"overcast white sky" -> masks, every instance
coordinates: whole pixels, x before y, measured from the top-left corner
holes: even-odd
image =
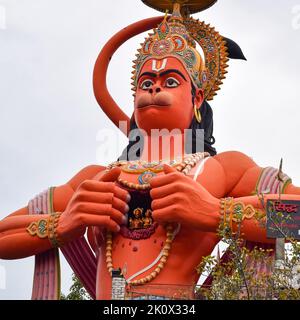
[[[92,89],[92,74],[94,63],[101,48],[113,34],[132,22],[158,14],[138,0],[0,0],[0,201],[0,218],[27,204],[28,200],[47,187],[63,184],[84,166],[97,163],[108,164],[120,154],[115,150],[109,154],[100,152],[101,144],[96,137],[100,129],[112,129],[118,138],[118,132],[100,110],[95,101]],[[216,146],[218,151],[239,150],[251,156],[261,166],[278,166],[280,158],[284,158],[284,170],[293,177],[295,185],[300,184],[300,141],[299,137],[300,93],[299,89],[300,75],[300,1],[292,0],[221,0],[212,8],[195,16],[210,23],[225,36],[234,39],[242,48],[249,62],[231,60],[229,73],[221,92],[211,104],[214,110]],[[130,116],[133,110],[132,97],[130,89],[130,71],[135,51],[144,37],[140,36],[128,42],[116,55],[112,61],[109,77],[110,88],[114,97]],[[33,268],[33,258],[15,261],[0,261],[0,299],[30,299]],[[67,292],[70,285],[70,268],[63,262],[63,291]],[[3,273],[6,274],[6,290],[3,289]],[[127,141],[119,136],[123,148]]]

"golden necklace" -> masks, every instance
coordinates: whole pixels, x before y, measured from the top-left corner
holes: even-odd
[[[138,173],[142,174],[147,173],[158,173],[163,171],[163,164],[167,164],[167,161],[154,162],[152,166],[142,168],[138,167],[135,169],[133,169],[135,165],[141,164],[143,165],[146,163],[143,161],[138,161],[134,161],[130,162],[122,161],[115,162],[108,166],[106,170],[109,171],[116,167],[121,167],[122,171],[128,173],[136,174]],[[185,157],[181,163],[179,163],[175,160],[171,162],[171,166],[175,167],[177,171],[181,172],[187,176],[191,170],[197,165],[197,163],[205,158],[210,156],[210,154],[205,152],[200,152],[198,153],[192,154]],[[150,183],[136,184],[120,178],[118,178],[118,183],[130,189],[139,190],[150,190]],[[130,170],[130,164],[133,167]]]

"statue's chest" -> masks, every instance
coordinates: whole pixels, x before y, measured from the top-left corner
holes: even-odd
[[[165,174],[164,171],[164,167],[166,164],[172,167],[179,172],[186,175],[191,175],[194,169],[196,169],[198,164],[202,162],[207,156],[204,152],[187,156],[183,159],[167,161],[147,162],[141,160],[129,162],[125,161],[115,163],[110,166],[111,168],[117,166],[121,168],[121,173],[117,182],[120,186],[128,191],[131,197],[129,204],[129,211],[127,214],[127,225],[121,227],[120,235],[126,239],[135,240],[143,240],[148,239],[155,233],[158,226],[158,223],[154,221],[152,213],[151,182],[153,179]]]

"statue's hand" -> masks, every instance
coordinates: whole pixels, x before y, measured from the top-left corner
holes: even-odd
[[[172,167],[165,165],[164,168],[165,174],[154,178],[150,182],[152,189],[151,191],[153,216],[154,221],[162,223],[173,222],[182,223],[180,224],[196,227],[204,231],[212,232],[217,229],[219,222],[219,200],[211,195],[206,189],[197,182],[177,171]]]
[[[66,209],[61,215],[57,229],[58,239],[65,243],[84,235],[87,226],[97,226],[102,227],[114,232],[118,232],[120,229],[120,225],[126,223],[126,219],[124,214],[128,212],[129,208],[127,204],[130,199],[129,193],[125,190],[120,188],[114,183],[120,175],[120,168],[115,168],[103,175],[99,181],[93,180],[85,180],[78,188],[71,199]]]

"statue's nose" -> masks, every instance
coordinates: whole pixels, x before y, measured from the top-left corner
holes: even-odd
[[[149,89],[149,93],[151,94],[155,93],[154,94],[160,93],[158,92],[161,92],[161,87],[157,85],[153,85],[155,86],[151,86],[153,87]]]

